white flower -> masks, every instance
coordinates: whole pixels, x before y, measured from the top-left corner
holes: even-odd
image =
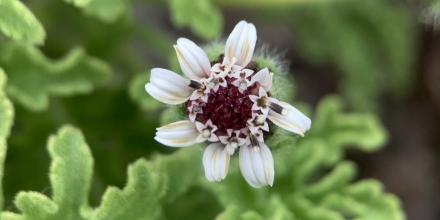
[[[274,162],[269,147],[264,143],[270,129],[268,120],[282,128],[301,136],[311,127],[311,120],[291,105],[271,97],[272,75],[268,68],[257,69],[251,62],[257,37],[255,26],[245,21],[240,21],[235,27],[226,42],[223,60],[212,65],[205,52],[193,42],[184,38],[179,38],[176,45],[174,45],[181,69],[186,78],[168,70],[157,68],[152,69],[150,81],[146,86],[146,91],[154,98],[164,103],[174,105],[181,104],[185,107],[189,119],[169,124],[157,129],[155,139],[162,144],[173,147],[185,147],[200,143],[209,142],[203,154],[203,164],[207,181],[220,181],[225,178],[228,172],[230,157],[238,151],[241,174],[252,187],[272,186],[274,182]]]

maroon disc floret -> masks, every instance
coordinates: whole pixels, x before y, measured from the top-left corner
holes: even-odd
[[[253,103],[249,98],[249,94],[255,94],[256,90],[255,86],[250,87],[242,93],[238,89],[236,86],[232,85],[232,79],[227,78],[227,87],[221,87],[216,91],[211,90],[208,96],[208,102],[198,102],[203,112],[196,115],[196,121],[204,123],[210,119],[218,128],[217,135],[226,135],[228,129],[238,130],[247,127],[247,122],[252,116],[252,107]],[[190,106],[188,102],[186,106]]]

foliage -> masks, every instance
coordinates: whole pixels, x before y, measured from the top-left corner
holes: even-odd
[[[0,0],[0,31],[7,36],[17,41],[20,41],[31,44],[42,44],[44,41],[46,33],[42,26],[29,9],[25,6],[18,0]]]
[[[381,94],[391,92],[401,93],[410,86],[412,57],[412,21],[406,9],[385,0],[375,0],[361,3],[353,0],[330,1],[281,0],[272,2],[256,1],[254,6],[250,1],[171,0],[165,5],[158,1],[141,1],[149,7],[144,12],[138,1],[118,0],[107,1],[101,0],[29,1],[25,5],[17,0],[0,0],[0,30],[7,38],[0,38],[0,181],[0,220],[46,220],[205,219],[238,219],[347,220],[351,219],[374,220],[403,220],[405,217],[398,199],[384,190],[382,184],[373,179],[357,180],[357,166],[345,156],[347,151],[377,152],[385,145],[388,135],[376,114],[351,112],[345,109],[374,109]],[[155,21],[158,12],[168,10],[163,6],[168,6],[171,22],[178,28],[187,28],[197,36],[208,40],[220,38],[224,19],[218,6],[238,6],[256,10],[255,18],[251,16],[247,20],[267,20],[283,18],[281,22],[295,34],[296,54],[316,64],[325,63],[329,60],[341,70],[343,77],[340,83],[344,96],[335,95],[322,98],[313,112],[312,106],[302,103],[294,103],[297,107],[313,116],[312,128],[304,138],[298,138],[280,129],[274,129],[267,143],[273,151],[276,175],[275,184],[272,188],[255,189],[248,186],[240,174],[236,157],[232,158],[231,170],[226,180],[220,183],[210,183],[205,180],[201,163],[202,145],[178,150],[164,148],[152,139],[156,126],[183,118],[182,108],[167,108],[144,93],[144,84],[150,78],[145,66],[165,66],[171,60],[170,68],[180,73],[172,46],[178,34],[166,29],[172,26]],[[287,66],[279,55],[263,46],[262,50],[256,52],[254,59],[259,66],[267,66],[274,74],[273,96],[285,101],[292,101],[301,78],[293,79]],[[224,49],[220,40],[204,46],[211,60],[216,59]],[[47,141],[48,157],[42,147],[48,135],[60,127],[59,131]],[[346,108],[343,96],[348,99],[351,108]],[[9,154],[5,162],[7,142]],[[8,97],[17,104],[14,108]]]
[[[223,21],[222,20],[221,14],[218,8],[214,6],[211,0],[170,0],[169,2],[172,15],[172,19],[174,23],[177,27],[190,27],[192,31],[201,37],[207,39],[214,39],[221,34]]]
[[[70,0],[65,0],[65,1],[73,4],[78,7],[83,9],[85,13],[90,15],[95,16],[105,22],[109,23],[113,22],[123,15],[128,12],[128,4],[127,0]]]
[[[0,125],[0,210],[2,209],[4,204],[3,193],[2,180],[4,173],[4,166],[7,149],[6,140],[9,135],[14,115],[12,103],[8,100],[4,91],[4,87],[6,83],[6,76],[3,70],[0,67]]]
[[[416,37],[414,29],[414,23],[407,8],[399,3],[394,3],[384,0],[372,0],[361,4],[354,0],[346,0],[344,1],[333,1],[317,4],[311,4],[293,8],[287,12],[295,17],[290,20],[293,26],[296,43],[305,58],[313,63],[321,63],[332,62],[343,73],[343,78],[340,84],[340,88],[354,110],[376,110],[381,94],[394,94],[401,97],[408,91],[413,79],[413,55],[416,49],[413,42]]]
[[[39,111],[46,109],[48,107],[49,95],[65,96],[74,94],[91,92],[95,86],[107,81],[111,73],[110,67],[107,64],[100,60],[89,56],[80,48],[73,49],[70,53],[60,60],[54,61],[47,58],[39,51],[35,48],[16,44],[9,44],[1,47],[0,58],[0,63],[8,73],[9,79],[6,89],[9,95],[23,105],[32,110]],[[19,65],[24,62],[27,65]]]

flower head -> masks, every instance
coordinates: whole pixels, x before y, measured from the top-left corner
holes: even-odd
[[[238,151],[240,169],[245,180],[253,187],[272,186],[274,179],[274,163],[270,149],[264,142],[272,124],[302,136],[311,126],[311,120],[291,105],[271,97],[272,79],[272,74],[268,68],[259,69],[252,65],[252,58],[257,37],[255,26],[245,21],[240,21],[235,27],[226,42],[225,50],[219,62],[209,60],[204,51],[193,42],[184,38],[179,38],[174,46],[180,66],[186,78],[171,71],[159,68],[152,68],[150,82],[146,84],[146,91],[154,98],[164,103],[175,105],[182,104],[188,114],[188,120],[180,121],[158,128],[155,139],[162,144],[172,147],[185,147],[204,142],[209,143],[203,153],[203,162],[206,178],[210,181],[220,181],[224,179],[228,172],[230,157]]]

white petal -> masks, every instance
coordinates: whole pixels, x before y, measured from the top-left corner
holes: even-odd
[[[270,91],[270,90],[272,86],[272,77],[268,69],[266,67],[258,72],[252,77],[251,84],[258,82],[260,86],[262,86],[266,91]]]
[[[155,140],[165,145],[172,147],[187,147],[199,142],[196,140],[199,133],[192,122],[187,120],[183,120],[166,125],[157,129]]]
[[[248,183],[253,187],[257,188],[268,185],[271,186],[273,185],[274,177],[274,162],[271,153],[269,149],[264,143],[260,143],[260,146],[256,147],[244,146],[240,147],[239,157],[240,169],[243,176]]]
[[[174,46],[180,66],[185,75],[191,79],[198,79],[203,78],[209,76],[211,67],[209,60],[205,52],[192,41],[188,39],[184,38],[179,38],[177,41],[177,45]]]
[[[273,98],[270,98],[271,102],[273,102],[283,107],[283,113],[279,114],[276,112],[271,110],[269,113],[268,118],[275,124],[280,127],[289,131],[303,136],[306,131],[310,129],[311,125],[311,120],[297,109],[287,103],[277,100]]]
[[[230,157],[224,145],[217,143],[213,143],[208,146],[204,151],[203,159],[203,163],[206,177],[208,181],[220,181],[224,179],[228,173]]]
[[[236,57],[236,64],[244,68],[251,60],[253,55],[256,42],[257,38],[256,29],[254,25],[245,21],[240,21],[234,28],[227,40],[225,48],[225,59],[227,63],[233,62],[233,58]]]
[[[188,86],[188,80],[177,74],[171,71],[165,69],[159,68],[153,68],[151,71],[150,82],[145,85],[146,92],[157,100],[167,104],[174,104],[172,105],[180,104],[188,100],[190,96],[193,91],[193,89]]]

